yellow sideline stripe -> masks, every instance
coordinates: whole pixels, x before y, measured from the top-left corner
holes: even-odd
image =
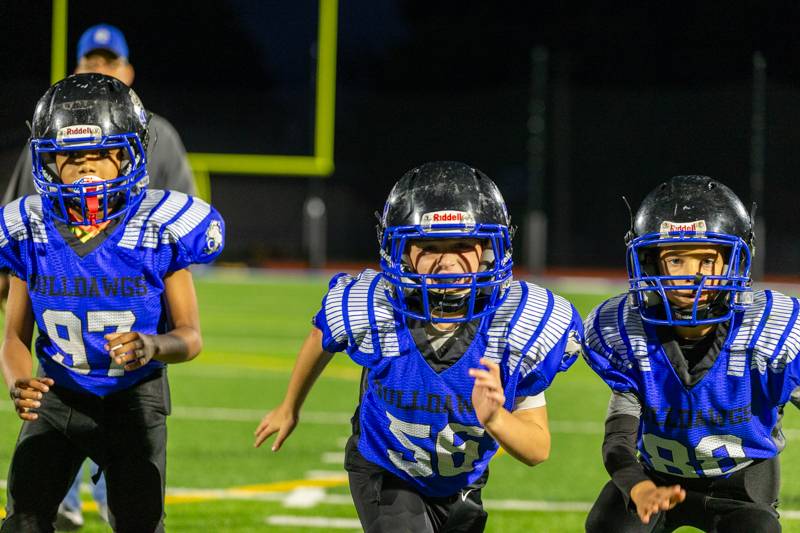
[[[346,475],[333,477],[313,479],[302,479],[281,481],[269,483],[243,486],[219,490],[209,490],[207,495],[200,491],[196,494],[175,494],[167,495],[165,499],[166,504],[192,503],[206,501],[218,500],[217,494],[221,492],[233,495],[240,494],[244,495],[274,492],[289,492],[298,488],[309,487],[315,487],[328,488],[345,486],[349,483]],[[98,512],[97,503],[93,501],[84,501],[81,505],[83,511]],[[5,510],[0,507],[0,518],[5,518]]]
[[[262,484],[233,487],[214,492],[222,492],[234,495],[238,493],[243,495],[270,492],[289,492],[298,488],[307,487],[318,487],[327,488],[345,486],[349,483],[346,476],[327,478],[291,480]],[[167,495],[165,499],[166,504],[194,503],[219,499],[215,494],[177,494]],[[82,502],[82,511],[95,511],[99,510],[95,501]]]

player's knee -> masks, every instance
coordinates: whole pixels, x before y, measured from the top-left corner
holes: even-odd
[[[23,512],[21,513],[12,513],[3,521],[0,528],[0,532],[5,533],[50,533],[54,531],[53,524],[53,518],[49,518],[41,515]]]
[[[414,533],[418,531],[424,531],[427,529],[419,529],[420,525],[420,516],[409,517],[413,519],[408,521],[401,520],[393,516],[380,516],[365,529],[365,533]],[[423,527],[427,527],[427,524],[423,524]]]
[[[724,517],[717,525],[717,531],[720,533],[735,533],[745,531],[749,533],[780,533],[782,530],[779,520],[775,514],[763,509],[756,509],[748,508],[733,512]]]
[[[591,510],[585,522],[585,531],[588,533],[611,533],[636,532],[641,531],[644,526],[639,520],[638,516],[626,510],[611,510],[605,507],[595,505]],[[651,515],[651,523],[659,519],[660,514]]]
[[[585,523],[585,531],[588,533],[610,533],[614,531],[614,525],[611,519],[611,515],[607,513],[598,512],[596,507],[593,507],[587,517]]]

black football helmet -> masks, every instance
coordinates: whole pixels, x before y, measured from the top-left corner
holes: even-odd
[[[433,322],[465,322],[493,313],[505,300],[512,277],[512,241],[513,231],[503,197],[492,180],[479,170],[458,162],[428,162],[407,172],[394,186],[389,195],[377,226],[382,269],[388,298],[395,310],[407,317]],[[462,274],[419,274],[411,268],[408,258],[409,242],[425,239],[475,238],[486,242],[479,272]],[[445,312],[463,311],[463,316],[440,316]]]
[[[639,311],[646,322],[661,325],[693,326],[729,321],[734,313],[743,311],[746,305],[752,302],[751,257],[754,244],[753,220],[750,214],[733,191],[715,179],[706,176],[691,175],[674,177],[658,186],[646,196],[632,220],[632,227],[626,236],[629,283],[629,300]],[[660,273],[657,261],[659,246],[692,244],[722,247],[725,264],[721,275],[671,276]],[[670,304],[666,293],[671,290],[694,291],[694,302],[691,308],[679,308]],[[705,291],[713,294],[706,303],[701,303]]]
[[[30,144],[32,156],[34,184],[43,198],[43,204],[55,218],[67,224],[88,225],[123,216],[141,200],[143,191],[147,184],[146,155],[149,116],[135,92],[116,78],[94,73],[69,76],[50,87],[38,102],[33,116]],[[123,163],[118,177],[105,181],[85,178],[73,184],[62,183],[55,165],[55,154],[76,151],[101,151],[122,148]]]

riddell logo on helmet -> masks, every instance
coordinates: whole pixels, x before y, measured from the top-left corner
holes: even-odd
[[[705,220],[697,220],[699,221],[685,222],[680,222],[662,221],[660,228],[660,234],[668,234],[674,232],[686,232],[705,233],[707,228]]]
[[[79,126],[75,127],[69,127],[65,128],[64,134],[65,136],[78,135],[92,135],[96,132],[92,127],[86,126]]]
[[[464,225],[468,228],[474,227],[475,223],[474,217],[470,212],[456,211],[447,211],[437,211],[423,214],[421,218],[420,225],[424,228],[428,229],[435,224],[455,224]]]
[[[464,219],[464,213],[460,212],[447,212],[443,213],[434,213],[431,218],[433,222],[462,222]]]
[[[57,133],[56,142],[61,143],[88,142],[95,142],[101,140],[103,133],[102,128],[96,125],[74,125],[61,128]]]

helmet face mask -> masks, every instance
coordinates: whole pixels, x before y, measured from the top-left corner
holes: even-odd
[[[43,198],[43,205],[54,218],[68,225],[89,225],[122,217],[138,204],[149,180],[146,168],[147,115],[137,95],[119,80],[99,74],[82,74],[68,77],[52,86],[38,103],[35,111],[30,144],[34,185]],[[105,180],[88,175],[73,183],[64,183],[55,164],[56,155],[71,152],[98,152],[105,158],[105,152],[121,149],[122,161],[118,176]]]
[[[387,298],[395,310],[405,317],[432,323],[459,323],[473,320],[492,314],[505,300],[512,277],[512,233],[502,197],[493,182],[480,172],[460,163],[438,162],[425,164],[407,173],[395,186],[389,196],[378,226],[381,257],[380,261]],[[432,240],[461,242],[472,239],[481,243],[483,252],[476,272],[419,273],[413,268],[409,256],[409,246],[413,243],[419,245]],[[460,190],[460,194],[453,194],[453,190]]]
[[[636,215],[633,227],[627,238],[627,266],[629,281],[629,303],[639,311],[645,322],[657,325],[682,326],[691,327],[730,321],[736,312],[743,312],[748,304],[752,302],[751,251],[753,236],[750,216],[734,193],[722,184],[704,176],[679,176],[660,186],[648,195]],[[717,249],[722,256],[723,266],[718,273],[697,272],[672,275],[661,271],[657,258],[663,248],[676,246],[687,249]],[[680,293],[684,301],[680,304],[674,303]]]
[[[634,239],[628,246],[628,270],[631,300],[646,321],[657,325],[692,326],[729,321],[735,312],[744,311],[751,295],[751,281],[750,274],[751,258],[749,248],[742,239],[722,234],[707,234],[699,237],[693,232],[670,232],[666,236],[649,234]],[[671,275],[660,272],[652,257],[659,247],[676,244],[682,245],[695,244],[699,247],[718,246],[722,249],[725,265],[721,274]],[[677,306],[670,299],[671,293],[693,292],[693,300],[690,305]]]

